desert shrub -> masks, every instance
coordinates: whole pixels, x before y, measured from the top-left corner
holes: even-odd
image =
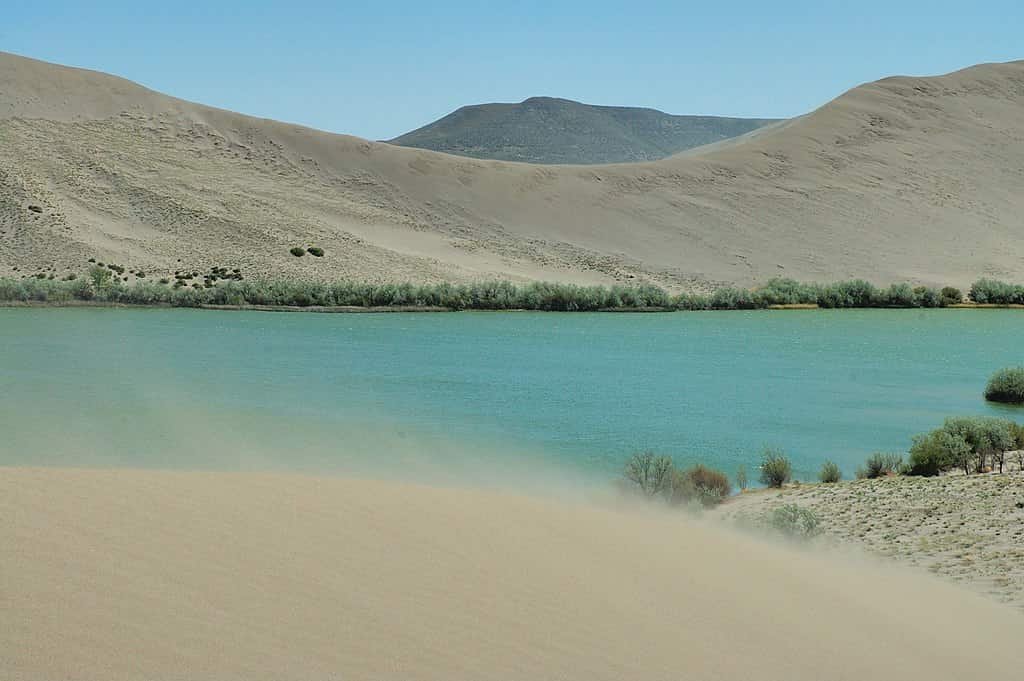
[[[768,514],[767,523],[770,527],[791,539],[808,540],[822,533],[821,518],[812,510],[793,504],[787,504],[774,509]]]
[[[816,285],[802,283],[786,278],[774,278],[762,287],[754,291],[754,299],[759,307],[773,305],[818,304],[819,290]]]
[[[737,469],[735,476],[737,486],[741,491],[745,491],[748,488],[749,484],[747,471],[745,466],[741,465]]]
[[[907,473],[911,475],[930,476],[937,476],[957,466],[962,461],[971,456],[971,447],[962,437],[953,435],[941,429],[929,433],[915,436],[909,454]]]
[[[301,257],[305,255],[306,251],[303,247],[292,247],[289,252],[296,257]]]
[[[969,297],[973,302],[981,304],[1024,304],[1024,286],[1016,285],[994,280],[982,279],[973,284],[969,293]]]
[[[994,456],[1001,465],[1004,452],[1014,449],[1015,439],[1011,426],[1013,422],[1001,418],[973,416],[969,417],[948,417],[941,428],[954,436],[960,437],[970,445],[972,457],[963,457],[959,463],[965,473],[984,471],[989,458]]]
[[[941,427],[929,433],[916,436],[913,441],[906,470],[913,475],[935,476],[958,467],[967,474],[984,470],[989,460],[1002,471],[1005,461],[1005,453],[1014,450],[1020,445],[1018,425],[1012,421],[993,417],[948,417]]]
[[[1011,422],[1010,429],[1014,439],[1014,449],[1024,451],[1024,426],[1015,422]]]
[[[959,288],[946,286],[942,288],[940,292],[940,296],[943,307],[944,306],[959,304],[963,302],[963,295]]]
[[[323,257],[324,253],[324,249],[317,247],[310,247],[306,250],[309,254],[315,257]]]
[[[713,506],[725,499],[732,493],[731,485],[726,474],[699,464],[678,473],[688,480],[696,494],[696,498],[703,506]]]
[[[666,493],[672,481],[673,464],[670,458],[665,456],[658,456],[649,451],[634,454],[627,462],[623,472],[624,480],[642,494],[648,497],[652,497]]]
[[[1014,404],[1024,404],[1024,366],[1012,368],[1005,368],[995,372],[989,380],[984,393],[985,399],[991,401]]]
[[[929,287],[919,286],[914,288],[913,293],[913,305],[917,307],[930,308],[940,307],[944,304],[939,290]]]
[[[839,466],[835,463],[831,461],[825,461],[819,474],[819,480],[823,483],[831,484],[839,482],[842,478],[842,475]]]
[[[899,454],[893,453],[873,453],[865,462],[864,466],[857,470],[857,477],[861,479],[873,479],[896,474],[900,471],[902,464],[902,458]]]
[[[878,293],[878,304],[882,307],[900,307],[907,308],[916,307],[914,290],[909,284],[904,283],[900,284],[893,284],[887,289],[880,290]]]
[[[101,265],[95,265],[97,266],[90,267],[88,273],[93,286],[98,290],[103,288],[109,285],[113,276],[111,271],[106,269]]]
[[[854,280],[843,282],[839,282],[827,285],[820,289],[818,297],[819,306],[827,308],[859,308],[876,306],[877,290],[872,284],[863,280]]]
[[[718,289],[714,291],[709,300],[709,309],[724,310],[754,309],[760,307],[755,300],[753,293],[747,290],[743,289],[727,287]]]
[[[779,488],[791,480],[792,474],[792,464],[782,451],[774,448],[765,448],[762,455],[762,461],[760,465],[760,481],[767,486]]]

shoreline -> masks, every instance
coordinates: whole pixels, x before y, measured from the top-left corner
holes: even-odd
[[[533,312],[572,314],[588,313],[645,314],[686,313],[710,312],[714,313],[780,311],[809,311],[902,310],[906,311],[941,310],[1024,310],[1024,304],[962,303],[930,308],[893,306],[879,307],[844,307],[830,308],[812,304],[771,305],[759,308],[745,309],[700,309],[694,310],[663,307],[604,308],[593,310],[537,310],[522,308],[495,309],[457,308],[436,306],[396,305],[372,306],[314,306],[201,304],[203,305],[175,305],[167,303],[129,303],[109,301],[79,300],[51,301],[12,301],[0,301],[0,308],[104,308],[127,309],[187,309],[236,312],[241,311],[337,314],[354,313],[419,313],[474,312],[514,313]]]
[[[852,547],[892,563],[927,572],[1019,610],[1024,610],[1024,595],[1019,588],[1024,576],[1024,472],[1009,466],[1007,472],[966,475],[950,474],[935,477],[899,476],[845,480],[836,483],[804,482],[779,489],[756,488],[734,495],[709,513],[710,517],[725,524],[755,522],[780,506],[792,504],[809,509],[819,515],[825,544],[840,547]]]

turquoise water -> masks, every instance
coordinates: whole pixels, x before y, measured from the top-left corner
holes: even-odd
[[[137,309],[0,309],[0,464],[240,469],[352,470],[376,474],[441,469],[509,476],[540,469],[591,477],[612,476],[631,452],[647,448],[671,455],[681,463],[702,461],[733,472],[741,462],[752,471],[764,444],[787,450],[799,474],[811,478],[826,457],[837,461],[848,475],[872,451],[906,451],[914,434],[934,427],[950,414],[1002,414],[1024,420],[1024,411],[987,405],[980,395],[988,375],[999,367],[1024,363],[1024,313],[1012,310],[816,311],[638,314],[453,313],[449,314],[285,314]]]

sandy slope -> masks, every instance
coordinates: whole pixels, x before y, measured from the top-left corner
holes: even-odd
[[[173,99],[110,76],[0,54],[0,275],[14,266],[80,268],[89,256],[159,272],[216,265],[240,267],[247,273],[376,279],[461,280],[492,276],[590,281],[649,279],[673,288],[700,288],[719,282],[754,283],[776,275],[821,280],[860,276],[882,283],[903,279],[963,285],[982,275],[1020,280],[1024,258],[1024,62],[984,65],[936,78],[892,78],[857,88],[813,113],[698,154],[688,153],[651,163],[601,166],[538,166],[469,159],[382,144],[234,114]],[[286,250],[295,245],[321,244],[329,253],[324,259],[292,258]]]
[[[1019,673],[1020,614],[944,584],[866,565],[845,567],[824,558],[777,548],[692,523],[677,515],[605,510],[482,492],[287,475],[1,469],[0,482],[0,675],[5,679],[373,679],[528,679],[873,680],[1010,679]]]

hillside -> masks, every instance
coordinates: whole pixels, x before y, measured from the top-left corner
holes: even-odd
[[[705,289],[725,282],[749,285],[780,275],[811,280],[863,277],[881,284],[897,280],[964,285],[982,275],[1021,281],[1024,260],[1024,62],[984,65],[934,78],[892,78],[856,88],[810,114],[742,137],[654,162],[592,166],[544,166],[465,158],[336,135],[184,102],[110,76],[0,53],[0,276],[45,269],[81,271],[89,257],[145,270],[150,276],[180,269],[239,268],[247,275],[373,280],[461,281],[495,277],[583,282],[650,281],[674,289]],[[323,258],[292,257],[287,250],[294,245],[324,247]]]
[[[595,106],[559,98],[533,97],[519,103],[498,103],[466,106],[434,122],[391,140],[392,144],[413,147],[478,158],[546,164],[582,164],[634,162],[660,159],[682,151],[741,135],[775,121],[768,119],[751,119],[705,116],[677,116],[646,108]]]

